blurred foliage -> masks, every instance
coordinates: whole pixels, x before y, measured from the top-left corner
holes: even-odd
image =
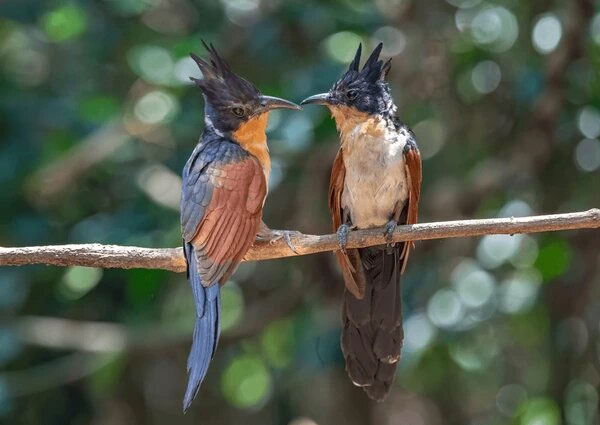
[[[93,242],[161,247],[180,244],[178,208],[180,172],[202,130],[202,97],[188,77],[200,75],[188,53],[204,54],[199,39],[214,42],[235,70],[267,93],[296,101],[327,88],[339,77],[360,41],[372,48],[379,39],[385,42],[384,55],[395,57],[389,79],[402,119],[415,130],[424,161],[421,221],[575,211],[600,206],[600,2],[589,0],[448,0],[444,1],[382,0],[283,1],[279,0],[3,0],[0,9],[0,246]],[[236,424],[445,424],[599,425],[600,237],[593,231],[419,242],[403,279],[405,340],[395,388],[387,402],[374,405],[346,377],[339,349],[339,315],[342,281],[331,254],[243,265],[223,291],[223,337],[207,377],[190,412],[182,416],[181,407],[194,310],[185,276],[162,271],[32,267],[0,269],[0,422],[15,424],[156,424],[171,423]],[[323,108],[307,107],[304,111],[272,113],[268,138],[274,162],[264,220],[272,226],[322,234],[331,231],[326,202],[329,169],[338,143],[333,122]]]

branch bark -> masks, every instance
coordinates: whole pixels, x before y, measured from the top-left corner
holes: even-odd
[[[7,248],[0,247],[0,266],[17,266],[33,264],[42,264],[60,266],[81,266],[128,269],[134,268],[162,269],[177,272],[185,271],[185,261],[181,248],[164,248],[156,249],[124,246],[93,244]],[[510,234],[582,229],[587,228],[591,229],[600,227],[600,209],[591,209],[583,212],[513,218],[502,218],[448,221],[399,226],[391,238],[393,242],[479,236],[495,234]],[[293,233],[291,239],[298,252],[293,252],[282,239],[270,241],[256,241],[245,257],[243,261],[258,261],[338,250],[337,236],[333,234],[319,236]],[[383,244],[387,243],[380,228],[352,231],[348,237],[347,248],[359,248]]]

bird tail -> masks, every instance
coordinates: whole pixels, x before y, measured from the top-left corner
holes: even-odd
[[[342,314],[343,324],[341,344],[346,364],[346,371],[354,384],[363,388],[370,398],[377,401],[383,401],[387,396],[393,383],[403,341],[400,277],[404,260],[402,256],[403,244],[398,244],[394,247],[380,246],[360,249],[359,253],[366,280],[365,294],[363,299],[358,299],[348,291],[344,293]]]
[[[207,372],[209,364],[213,357],[217,346],[220,334],[220,285],[216,283],[204,288],[197,267],[197,262],[192,248],[189,244],[185,249],[188,262],[188,275],[193,292],[196,305],[196,315],[192,345],[187,364],[188,382],[183,404],[184,412],[189,408],[198,391],[201,384]]]

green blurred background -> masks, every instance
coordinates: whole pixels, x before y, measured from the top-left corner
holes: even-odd
[[[181,170],[202,131],[203,98],[187,77],[199,74],[188,53],[204,54],[199,39],[214,42],[235,69],[266,93],[296,101],[329,87],[341,75],[360,40],[371,49],[379,39],[385,42],[384,55],[395,57],[389,79],[401,118],[415,130],[423,158],[424,174],[420,222],[586,210],[600,204],[600,2],[587,0],[458,0],[294,1],[272,0],[125,0],[69,1],[2,0],[0,12],[0,246],[94,242],[159,247],[180,245],[178,207]],[[154,270],[109,270],[36,266],[0,269],[0,422],[10,424],[372,424],[442,425],[457,424],[587,425],[600,423],[597,413],[600,376],[600,234],[596,231],[583,231],[418,242],[403,280],[405,342],[395,387],[386,403],[372,404],[346,377],[339,348],[341,277],[331,254],[244,264],[223,290],[223,331],[219,349],[191,411],[183,417],[181,407],[186,380],[185,365],[194,317],[190,291],[184,275]],[[331,232],[326,203],[329,169],[338,145],[335,127],[325,108],[307,107],[302,113],[272,113],[269,130],[273,169],[264,220],[273,227],[318,234]]]

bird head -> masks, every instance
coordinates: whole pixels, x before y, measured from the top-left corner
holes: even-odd
[[[244,133],[244,127],[266,127],[267,120],[269,111],[280,108],[297,110],[301,109],[298,105],[280,98],[264,95],[250,82],[234,73],[226,62],[218,53],[212,44],[208,45],[203,41],[202,42],[210,56],[210,60],[206,61],[193,53],[189,54],[199,67],[203,75],[202,79],[190,78],[202,90],[205,100],[205,120],[206,126],[228,136],[234,135],[238,132]]]
[[[355,56],[348,69],[344,74],[332,87],[328,92],[315,95],[304,99],[300,104],[317,104],[327,106],[335,115],[341,111],[354,112],[369,115],[394,115],[396,110],[389,88],[385,78],[391,66],[391,58],[384,62],[379,59],[383,44],[379,43],[360,70],[359,66],[362,47],[359,43]]]

